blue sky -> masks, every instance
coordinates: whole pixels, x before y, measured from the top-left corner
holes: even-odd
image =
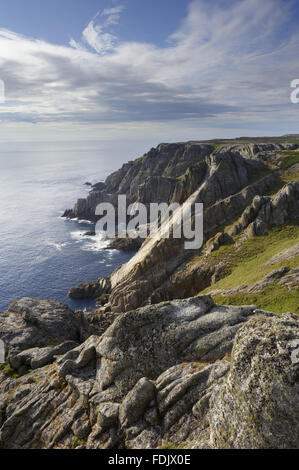
[[[1,9],[1,26],[24,35],[42,39],[59,44],[68,44],[70,36],[80,37],[82,31],[87,25],[97,12],[119,5],[124,5],[121,21],[117,26],[117,32],[121,41],[127,40],[153,42],[158,45],[162,45],[170,34],[177,29],[180,22],[187,14],[189,0],[126,0],[118,2],[114,2],[107,0],[48,0],[44,1],[38,0],[3,0],[5,7]]]
[[[298,54],[299,48],[299,3],[292,0],[188,0],[43,0],[2,0],[0,22],[0,78],[5,83],[6,99],[0,106],[0,140],[89,140],[142,139],[153,142],[245,135],[272,135],[297,132],[299,106],[290,102],[290,82],[299,76]]]

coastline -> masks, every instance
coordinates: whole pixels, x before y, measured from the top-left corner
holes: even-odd
[[[107,178],[108,185],[120,182],[118,190],[108,196],[114,200],[126,180],[128,196],[147,198],[148,184],[166,178],[167,201],[196,196],[196,200],[205,202],[205,242],[201,250],[185,250],[183,240],[167,239],[145,240],[135,255],[109,275],[72,289],[70,295],[80,299],[95,299],[98,305],[92,312],[74,311],[63,303],[26,297],[12,302],[5,313],[0,313],[0,333],[6,347],[6,364],[0,366],[0,445],[4,449],[183,449],[299,448],[299,403],[293,388],[298,386],[298,365],[296,339],[299,335],[299,280],[298,257],[299,233],[299,190],[297,153],[285,169],[285,159],[299,144],[232,144],[216,147],[199,144],[161,145],[136,161],[136,165],[149,165],[151,174],[144,180],[144,169],[135,170],[133,162]],[[91,211],[90,203],[107,198],[102,184],[98,195],[76,204],[74,211],[84,207]],[[183,176],[169,176],[169,171],[177,172],[177,150],[183,159]],[[161,159],[164,155],[167,176],[161,174]],[[160,176],[155,175],[154,161],[159,162]],[[30,432],[24,429],[24,422],[29,423]],[[155,191],[155,197],[161,197],[161,192]]]

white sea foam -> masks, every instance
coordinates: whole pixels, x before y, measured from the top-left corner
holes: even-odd
[[[110,241],[105,238],[104,234],[99,234],[95,236],[86,236],[85,233],[87,232],[79,231],[75,231],[70,233],[73,240],[77,243],[81,243],[81,249],[85,251],[96,251],[96,252],[100,251],[104,249],[109,245]]]
[[[68,243],[60,243],[48,241],[47,243],[47,247],[48,246],[55,248],[59,251],[62,251],[64,247],[68,245]]]
[[[93,225],[94,225],[94,222],[91,221],[86,219],[80,219],[77,217],[73,218],[65,218],[65,221],[70,222],[77,222],[78,224]],[[63,212],[59,212],[59,214],[58,218],[61,219],[63,214]]]
[[[95,251],[97,252],[102,250],[109,246],[110,241],[106,239],[102,235],[98,235],[93,237],[87,237],[89,238],[88,242],[82,245],[81,249],[85,251]]]
[[[70,233],[72,239],[76,241],[76,242],[80,242],[84,240],[86,238],[84,234],[87,232],[79,231],[74,231]]]
[[[82,219],[76,219],[79,224],[83,224],[94,225],[94,223],[88,220]]]

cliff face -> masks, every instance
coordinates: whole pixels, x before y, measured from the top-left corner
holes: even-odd
[[[118,194],[127,194],[130,202],[142,202],[146,204],[150,202],[202,202],[204,206],[204,231],[205,241],[236,220],[256,199],[272,192],[280,184],[279,167],[282,153],[294,149],[296,145],[287,143],[277,144],[252,144],[212,146],[205,144],[187,143],[185,144],[162,144],[138,160],[125,165],[107,179],[96,198],[109,200],[114,203]],[[155,303],[170,299],[195,295],[212,284],[214,277],[220,276],[220,269],[205,263],[205,267],[187,276],[183,274],[186,262],[197,254],[184,249],[184,240],[164,239],[147,239],[134,257],[110,276],[111,289],[107,298],[107,308],[116,313],[128,311],[149,303]],[[270,206],[266,209],[268,221],[262,222],[266,225],[281,224],[298,215],[295,209],[298,201],[298,189],[288,189],[281,195],[277,210],[272,213]],[[262,232],[260,217],[256,218],[254,230]],[[87,200],[89,205],[95,196],[92,192]],[[289,206],[284,207],[283,201],[289,200]],[[72,215],[78,215],[76,205]],[[88,213],[81,213],[80,217],[86,217]],[[183,278],[178,285],[177,277]],[[237,227],[232,234],[237,235]]]
[[[299,448],[299,359],[298,355],[299,315],[298,267],[299,211],[298,152],[292,152],[296,146],[287,144],[252,143],[246,144],[215,146],[199,143],[161,145],[136,161],[129,163],[94,187],[86,200],[81,200],[65,215],[94,219],[94,207],[101,201],[115,202],[118,194],[127,194],[130,202],[204,202],[205,242],[201,250],[185,250],[182,239],[146,239],[135,256],[108,279],[100,279],[71,290],[70,295],[76,298],[95,297],[102,306],[90,314],[74,312],[61,303],[28,298],[13,302],[5,313],[0,313],[0,338],[5,341],[7,365],[0,365],[0,447],[6,449],[36,448],[131,449],[167,447],[200,448]]]
[[[136,202],[147,204],[151,202],[184,202],[203,182],[209,171],[218,167],[216,172],[202,197],[205,204],[210,205],[223,198],[238,191],[244,187],[264,168],[264,164],[273,158],[282,150],[296,147],[292,144],[271,144],[257,145],[253,144],[216,147],[212,145],[197,143],[184,143],[180,144],[162,144],[135,161],[127,163],[119,170],[108,177],[105,182],[95,185],[86,199],[79,199],[73,209],[68,210],[63,214],[67,217],[80,218],[95,220],[95,209],[98,204],[104,201],[109,201],[117,206],[117,195],[126,195],[129,204]]]
[[[111,275],[111,290],[110,302],[112,310],[116,312],[128,311],[150,301],[155,303],[172,298],[176,298],[177,294],[174,289],[165,288],[165,283],[175,272],[180,266],[194,254],[184,249],[184,240],[164,239],[159,240],[147,239],[135,256],[125,265]],[[262,194],[269,191],[275,184],[275,175],[270,174],[256,183],[235,194],[217,202],[209,207],[207,203],[204,213],[205,226],[204,231],[206,239],[219,227],[236,217],[246,206],[256,194]],[[194,202],[202,202],[205,193],[211,194],[207,188],[210,183],[213,188],[213,184],[208,181],[195,195]],[[199,287],[197,292],[210,285],[211,276],[207,276]],[[185,296],[196,292],[187,290]],[[189,281],[189,289],[192,287]]]

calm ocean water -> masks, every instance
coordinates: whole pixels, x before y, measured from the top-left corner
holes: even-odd
[[[0,311],[4,311],[11,301],[26,296],[57,300],[67,303],[74,309],[85,307],[92,308],[93,302],[73,301],[66,296],[71,287],[111,274],[114,269],[128,260],[133,254],[126,254],[113,250],[103,250],[103,241],[91,237],[82,237],[83,232],[92,230],[93,226],[85,222],[63,220],[60,216],[65,209],[72,207],[77,198],[86,196],[89,189],[83,184],[88,181],[93,182],[104,180],[109,173],[119,168],[121,164],[130,159],[137,157],[138,153],[130,154],[130,148],[119,144],[107,145],[92,142],[77,144],[66,143],[48,144],[0,144],[0,266]]]

